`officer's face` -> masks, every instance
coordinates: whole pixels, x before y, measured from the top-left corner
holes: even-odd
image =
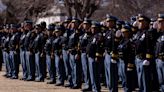
[[[107,21],[106,23],[106,27],[113,28],[115,26],[115,22],[113,21]]]
[[[35,28],[35,32],[37,33],[41,32],[41,28],[40,27],[36,27],[38,28]]]
[[[129,38],[129,32],[127,30],[126,32],[122,32],[122,36],[125,38]]]
[[[92,27],[91,29],[91,33],[94,34],[96,32],[97,28],[96,27]]]
[[[32,29],[32,25],[27,23],[27,24],[24,25],[24,29],[27,30],[31,30]]]
[[[57,31],[56,33],[55,31],[55,34],[57,37],[61,35],[61,31]]]
[[[17,29],[16,28],[12,28],[11,31],[13,33],[17,32]]]
[[[142,21],[139,21],[139,27],[138,25],[139,29],[142,29],[140,30],[147,28],[149,25],[150,24],[146,21],[144,20],[140,20]]]
[[[52,32],[51,31],[47,31],[48,36],[51,36],[52,34]]]
[[[158,30],[163,30],[164,32],[164,20],[160,21],[158,21]]]
[[[65,28],[68,26],[68,23],[65,23],[63,24]]]
[[[77,28],[78,24],[77,22],[72,22],[71,25],[72,30],[73,29]]]
[[[90,27],[90,25],[86,23],[84,24],[83,25],[83,29],[89,29]]]

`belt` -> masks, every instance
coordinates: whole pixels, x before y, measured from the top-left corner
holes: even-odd
[[[123,58],[123,52],[118,52],[119,56],[119,58]]]
[[[143,59],[143,57],[144,59],[143,54],[137,54],[136,57],[140,59]]]
[[[105,50],[108,54],[109,53],[112,51],[108,48],[105,48]]]
[[[158,56],[157,58],[162,60],[163,62],[164,60],[164,56]]]
[[[85,53],[86,53],[86,50],[83,50],[80,52]]]

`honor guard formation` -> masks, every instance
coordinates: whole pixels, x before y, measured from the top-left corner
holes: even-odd
[[[125,92],[130,92],[134,91],[141,92],[164,92],[164,14],[159,14],[155,19],[151,19],[145,15],[139,14],[131,18],[131,21],[123,21],[114,16],[108,15],[106,17],[103,21],[97,21],[86,18],[82,20],[77,19],[76,17],[68,18],[64,21],[52,23],[53,24],[46,25],[46,22],[42,22],[39,24],[35,24],[30,20],[26,20],[21,24],[6,24],[0,28],[0,54],[1,60],[5,65],[5,70],[6,74],[4,76],[11,79],[18,79],[19,75],[19,67],[21,67],[23,75],[19,79],[27,81],[43,82],[48,79],[47,84],[54,84],[57,86],[61,86],[68,87],[72,89],[80,89],[84,92],[101,92],[101,87],[104,86],[108,88],[109,92],[118,92],[118,87],[120,84],[124,91]]]

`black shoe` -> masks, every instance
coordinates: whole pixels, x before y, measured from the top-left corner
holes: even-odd
[[[11,75],[7,75],[6,78],[11,78],[12,76]]]
[[[44,79],[36,79],[35,82],[44,82]]]
[[[58,83],[54,86],[63,86],[65,84],[63,83]]]
[[[79,89],[81,87],[77,86],[73,86],[73,87],[70,88],[72,89]]]
[[[13,77],[10,78],[12,79],[18,79],[18,77],[17,76],[13,76]]]
[[[45,78],[48,80],[50,80],[50,77]]]
[[[55,84],[55,81],[50,81],[48,82],[46,83],[48,84]]]
[[[70,87],[71,89],[72,85],[68,84],[65,84],[64,87]]]
[[[85,92],[92,91],[92,89],[90,88],[85,88],[80,91]]]
[[[26,80],[28,78],[22,78],[19,80]]]
[[[3,76],[3,77],[7,77],[7,74],[6,74],[4,75]]]
[[[26,81],[34,81],[34,79],[26,79]]]

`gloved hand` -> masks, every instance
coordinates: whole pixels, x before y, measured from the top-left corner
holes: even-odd
[[[111,59],[112,64],[113,63],[117,63],[117,61],[113,59]]]
[[[146,60],[144,60],[143,63],[144,66],[149,66],[150,65],[150,61]]]

